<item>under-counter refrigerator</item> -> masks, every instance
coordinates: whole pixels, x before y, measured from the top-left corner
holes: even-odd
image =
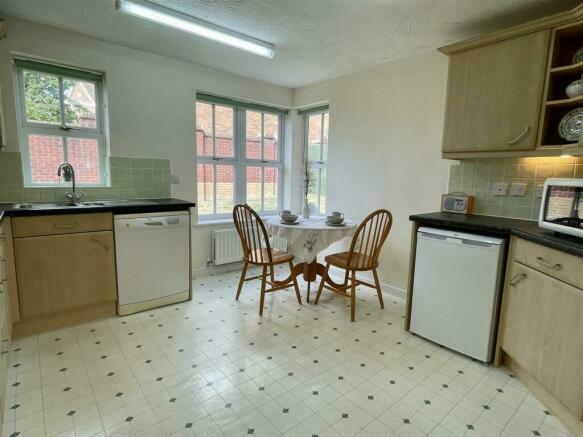
[[[505,243],[503,239],[448,230],[420,227],[418,231],[410,329],[414,333],[456,351],[484,362],[489,362],[492,358],[498,315]]]

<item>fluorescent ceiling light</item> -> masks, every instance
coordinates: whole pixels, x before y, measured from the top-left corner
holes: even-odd
[[[127,14],[132,15],[162,24],[177,29],[244,50],[270,59],[274,57],[274,45],[239,33],[187,15],[158,5],[145,0],[116,0],[116,9]]]

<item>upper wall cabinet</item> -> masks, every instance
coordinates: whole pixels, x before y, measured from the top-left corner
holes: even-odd
[[[583,112],[583,96],[568,99],[565,92],[570,80],[575,80],[583,71],[583,63],[577,60],[576,53],[583,50],[583,4],[573,10],[512,28],[504,31],[439,48],[450,57],[442,152],[444,158],[455,159],[485,157],[548,156],[564,154],[583,154],[583,134],[573,140],[573,133],[568,139],[560,138],[565,134],[559,132],[560,125],[570,124],[572,130],[577,123],[577,114],[568,124],[564,117],[572,110]]]
[[[450,57],[443,148],[443,152],[472,152],[510,150],[525,150],[534,149],[536,145],[537,129],[542,98],[550,36],[550,31],[546,30],[499,42],[456,54]]]

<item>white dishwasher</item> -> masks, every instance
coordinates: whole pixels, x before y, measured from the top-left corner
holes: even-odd
[[[414,333],[454,350],[484,362],[491,362],[497,321],[499,298],[503,267],[504,239],[440,229],[422,227],[418,229],[410,330]]]
[[[190,223],[188,211],[158,213],[115,215],[114,219],[118,289],[118,314],[123,315],[188,300],[190,296]]]

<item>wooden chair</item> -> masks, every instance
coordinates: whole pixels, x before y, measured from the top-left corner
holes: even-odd
[[[261,279],[261,288],[259,314],[263,314],[265,294],[294,286],[298,303],[301,304],[300,290],[295,275],[291,275],[292,283],[288,280],[280,281],[275,281],[274,266],[288,262],[291,272],[293,268],[293,255],[276,249],[271,249],[266,229],[259,215],[248,205],[235,205],[233,212],[233,219],[242,244],[244,265],[235,300],[239,299],[244,282],[256,279]],[[253,265],[262,266],[262,274],[249,278],[245,278],[249,264]],[[270,279],[267,278],[267,271],[269,267]],[[269,283],[271,289],[266,288]]]
[[[392,215],[388,210],[380,209],[370,214],[358,227],[353,237],[349,251],[333,254],[325,257],[326,265],[325,271],[316,296],[315,303],[317,305],[323,289],[326,288],[351,300],[351,321],[354,322],[355,318],[356,286],[363,285],[376,289],[381,308],[384,309],[384,304],[377,272],[379,254],[392,226]],[[331,265],[338,267],[345,270],[345,277],[343,284],[335,284],[328,276],[328,272]],[[374,285],[356,278],[356,273],[362,271],[373,271]],[[347,292],[350,287],[350,293]]]

